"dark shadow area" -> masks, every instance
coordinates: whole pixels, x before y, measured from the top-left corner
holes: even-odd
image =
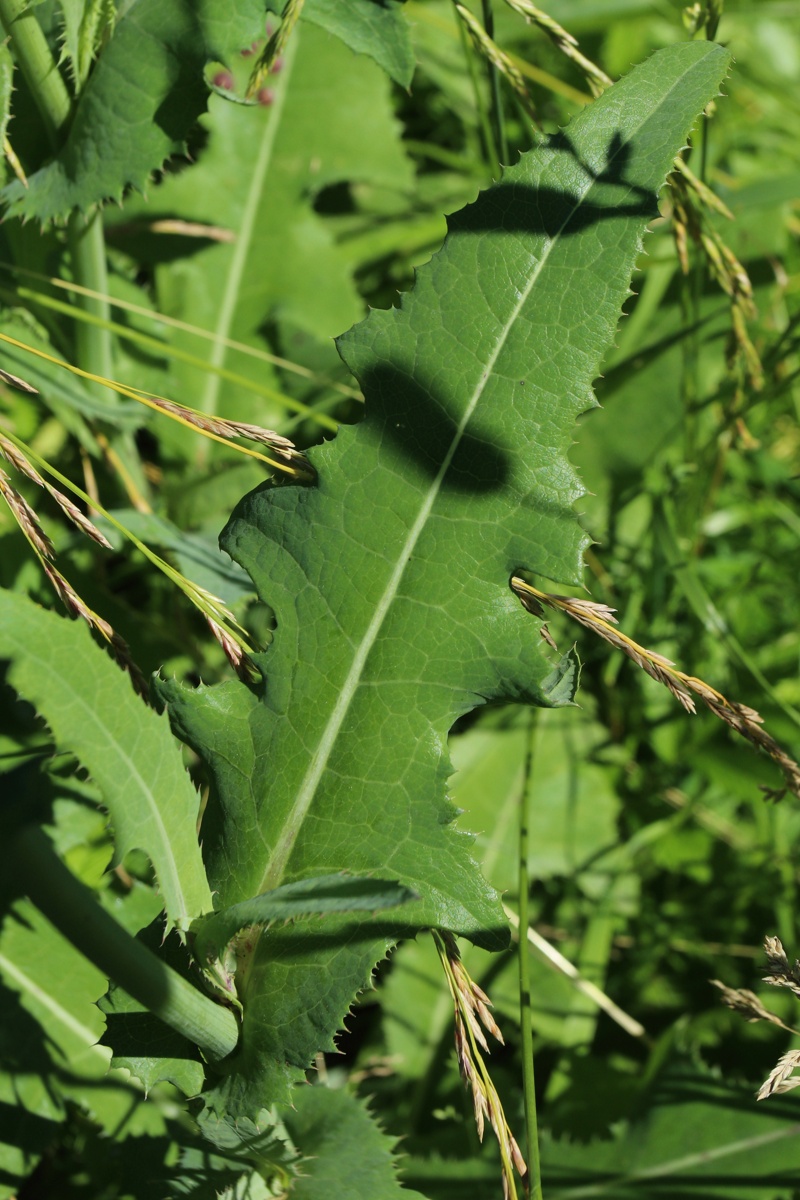
[[[446,402],[420,381],[405,374],[388,364],[382,364],[361,376],[375,438],[382,442],[389,441],[434,480],[444,461],[452,451],[458,435],[457,419],[449,414]],[[491,431],[478,414],[461,435],[442,483],[443,488],[464,493],[484,494],[499,489],[507,479],[510,465],[508,455],[493,444]],[[454,407],[465,398],[457,396],[449,403]]]
[[[457,430],[469,396],[443,397],[421,377],[412,377],[385,362],[359,376],[376,437],[390,441],[434,479],[449,455],[454,454],[441,486],[457,492],[483,494],[500,488],[509,476],[509,456],[495,444],[490,418],[479,408],[460,437]],[[630,200],[624,203],[593,203],[575,193],[546,186],[536,187],[512,180],[503,181],[479,195],[476,201],[450,218],[450,230],[462,234],[490,232],[528,235],[533,239],[568,236],[598,222],[623,216],[649,219],[659,215],[655,193],[625,178],[631,147],[623,143],[619,134],[611,136],[604,169],[598,173],[583,162],[565,132],[548,139],[548,149],[569,157],[593,182],[627,190]]]
[[[335,928],[332,919],[308,918],[309,922],[316,920],[316,927],[312,933],[308,928],[298,929],[296,936],[293,931],[300,923],[287,927],[274,926],[270,932],[278,936],[265,935],[269,940],[269,958],[282,963],[298,962],[313,966],[307,959],[318,951],[328,956],[335,947],[355,946],[370,942],[384,940],[396,943],[405,940],[413,940],[431,926],[415,924],[409,920],[359,921],[355,919]],[[505,951],[509,944],[509,932],[507,926],[498,926],[471,934],[469,940],[483,949],[493,951]]]
[[[616,132],[610,140],[604,171],[597,172],[581,159],[567,134],[563,130],[547,140],[545,149],[569,156],[594,183],[627,188],[632,196],[631,203],[613,205],[593,203],[574,193],[547,186],[537,187],[504,179],[488,190],[481,192],[475,202],[449,218],[449,228],[462,234],[488,232],[528,233],[550,238],[574,234],[597,222],[624,216],[639,216],[648,219],[658,216],[657,195],[624,177],[630,157],[630,148]]]

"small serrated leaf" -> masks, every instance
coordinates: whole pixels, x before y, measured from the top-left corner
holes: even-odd
[[[120,201],[126,187],[144,188],[151,174],[172,155],[183,151],[185,135],[206,106],[208,91],[202,72],[208,60],[223,59],[263,33],[264,5],[258,0],[169,0],[130,0],[80,95],[65,143],[50,163],[29,176],[27,188],[17,181],[7,185],[2,194],[10,214],[43,221],[64,220],[75,207],[84,211],[109,199]]]
[[[349,0],[348,5],[342,5],[339,0],[307,0],[302,13],[303,19],[312,22],[338,37],[355,52],[369,55],[396,82],[407,89],[410,85],[415,65],[409,25],[403,13],[403,0],[389,0],[383,3],[372,0]]]
[[[112,817],[118,859],[135,848],[147,852],[155,869],[170,924],[185,929],[193,919],[213,909],[195,830],[199,802],[165,718],[145,706],[132,690],[126,676],[93,641],[83,621],[72,621],[43,609],[21,595],[0,590],[0,658],[10,659],[9,682],[47,721],[60,748],[71,751],[90,772]]]
[[[201,918],[193,925],[195,958],[211,986],[230,999],[236,999],[235,974],[238,969],[245,968],[255,940],[249,932],[276,922],[303,916],[319,916],[356,911],[373,913],[398,906],[417,898],[415,893],[398,882],[375,878],[363,878],[338,874],[297,881],[229,907],[211,916]],[[243,939],[235,937],[241,930],[249,935]]]

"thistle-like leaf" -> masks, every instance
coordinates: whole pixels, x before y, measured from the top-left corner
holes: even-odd
[[[126,186],[143,189],[153,172],[170,156],[183,150],[185,136],[205,107],[209,93],[202,74],[208,60],[225,59],[263,33],[264,4],[257,0],[133,0],[121,6],[121,15],[112,36],[81,93],[63,146],[51,161],[29,176],[26,186],[15,180],[2,193],[11,214],[44,221],[65,220],[73,208],[85,210],[108,199],[120,200]]]
[[[239,991],[244,1010],[241,1048],[226,1077],[208,1096],[211,1107],[235,1114],[289,1099],[287,1087],[317,1050],[327,1050],[347,1008],[387,946],[407,929],[429,924],[455,931],[491,948],[504,945],[506,929],[499,898],[479,875],[446,796],[448,731],[459,716],[488,701],[513,700],[552,706],[571,702],[577,677],[570,658],[554,664],[508,583],[517,569],[576,584],[585,540],[572,509],[582,489],[567,458],[575,417],[593,404],[591,384],[611,340],[646,223],[657,214],[657,193],[694,120],[717,90],[729,58],[720,47],[693,42],[660,51],[580,115],[565,132],[544,141],[451,222],[448,240],[396,310],[374,313],[338,344],[366,395],[366,418],[312,454],[319,481],[313,486],[263,486],[240,503],[223,535],[223,546],[249,573],[278,618],[274,641],[261,662],[266,682],[260,691],[235,682],[193,692],[164,686],[175,729],[207,760],[215,785],[202,833],[212,886],[225,906],[299,879],[343,870],[396,877],[420,895],[381,927],[335,918],[261,933]]]

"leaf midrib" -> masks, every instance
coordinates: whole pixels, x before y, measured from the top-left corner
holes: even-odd
[[[440,468],[429,488],[371,620],[354,655],[352,663],[307,769],[293,804],[262,877],[258,891],[263,892],[279,886],[304,820],[309,810],[348,711],[358,688],[365,664],[395,597],[409,561],[441,489],[442,483],[509,335],[565,228],[601,181],[593,175],[576,199],[556,233],[546,241],[541,257],[496,339],[494,348],[486,361],[481,365],[480,376]],[[621,140],[606,164],[606,171],[667,101],[670,95],[681,85],[684,75],[660,98],[658,106],[633,127],[625,140]],[[696,64],[691,64],[683,75],[690,73]]]
[[[216,412],[222,379],[218,371],[223,365],[228,353],[231,328],[240,293],[242,280],[249,256],[259,207],[266,179],[270,169],[275,145],[287,97],[300,31],[296,29],[287,48],[281,75],[281,85],[277,90],[260,142],[226,278],[225,286],[214,330],[214,341],[208,362],[216,370],[209,375],[199,408],[203,412],[211,416]]]

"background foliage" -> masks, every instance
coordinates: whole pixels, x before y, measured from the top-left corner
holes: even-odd
[[[296,37],[251,107],[238,106],[263,34],[263,4],[238,4],[236,22],[220,21],[221,6],[138,2],[126,43],[113,36],[90,72],[108,6],[44,2],[35,11],[79,102],[65,145],[56,155],[18,71],[5,132],[28,180],[26,188],[7,165],[7,217],[0,229],[0,331],[52,356],[56,363],[4,344],[3,367],[40,388],[37,396],[2,387],[0,421],[193,582],[221,596],[256,643],[269,643],[274,619],[241,569],[217,551],[217,535],[242,495],[265,480],[264,468],[59,368],[63,360],[221,416],[268,425],[306,448],[359,412],[358,392],[331,342],[372,307],[389,308],[444,237],[444,213],[463,207],[494,175],[484,69],[463,41],[450,2],[360,3],[359,55],[338,37],[336,5],[309,0]],[[706,713],[691,718],[627,661],[580,634],[581,708],[540,713],[531,781],[531,911],[534,928],[628,1015],[625,1022],[535,955],[532,1000],[546,1196],[778,1197],[800,1196],[793,1097],[754,1103],[752,1092],[790,1042],[776,1025],[749,1025],[721,1006],[708,978],[751,989],[763,973],[760,944],[766,932],[795,947],[797,809],[792,799],[766,806],[758,786],[774,784],[773,769]],[[764,369],[737,353],[729,304],[695,248],[683,275],[666,217],[653,223],[616,341],[595,388],[602,407],[581,420],[571,457],[589,493],[581,501],[591,597],[617,607],[626,633],[758,710],[785,746],[798,746],[797,513],[799,444],[796,352],[800,21],[780,0],[728,3],[717,35],[736,57],[725,93],[689,160],[736,217],[714,222],[749,272],[757,311],[747,327]],[[0,1189],[21,1196],[211,1196],[239,1180],[240,1195],[270,1195],[252,1163],[281,1161],[280,1145],[252,1143],[246,1168],[197,1140],[176,1088],[197,1086],[197,1059],[182,1059],[148,1094],[123,1070],[108,1071],[97,999],[106,982],[26,901],[17,901],[2,928]],[[402,1137],[402,1184],[432,1198],[498,1195],[497,1147],[478,1143],[452,1051],[452,1007],[433,946],[423,936],[398,947],[350,1016],[337,1053],[318,1057],[317,1074],[341,1095],[338,1135],[314,1088],[286,1122],[293,1143],[312,1156],[329,1140],[361,1146],[347,1170],[351,1194],[322,1177],[295,1186],[291,1195],[380,1195],[392,1140]],[[230,679],[229,662],[181,590],[101,517],[114,550],[103,553],[83,540],[28,480],[18,488],[38,509],[71,584],[125,639],[140,669],[196,685]],[[528,739],[528,715],[504,704],[462,721],[451,735],[452,793],[488,882],[516,908],[516,820]],[[161,911],[147,860],[133,852],[111,873],[112,844],[95,790],[62,755],[48,769],[47,821],[60,856],[132,932]],[[681,6],[633,0],[560,0],[548,9],[612,78],[688,33]],[[584,76],[536,27],[498,7],[494,38],[522,64],[543,130],[559,129],[590,100]],[[490,1063],[513,1129],[521,1127],[519,1004],[514,955],[464,947],[465,963],[492,998],[506,1041]],[[3,676],[0,752],[15,797],[40,788],[26,764],[50,750],[50,736]],[[55,282],[87,282],[76,243],[83,231],[50,219],[124,194],[124,203],[102,209],[108,272],[94,278],[108,302],[66,292]],[[54,607],[48,583],[5,507],[0,512],[0,585]],[[152,123],[153,143],[115,161],[104,152],[103,119]],[[509,90],[504,98],[510,161],[533,144],[530,122]],[[151,33],[175,49],[168,69],[140,49]],[[73,164],[97,155],[91,190],[75,191]],[[0,58],[0,100],[11,97],[6,50]],[[554,638],[567,650],[576,633],[552,620]],[[796,1018],[780,994],[771,1005],[790,1026]],[[386,1134],[365,1120],[364,1099]]]

